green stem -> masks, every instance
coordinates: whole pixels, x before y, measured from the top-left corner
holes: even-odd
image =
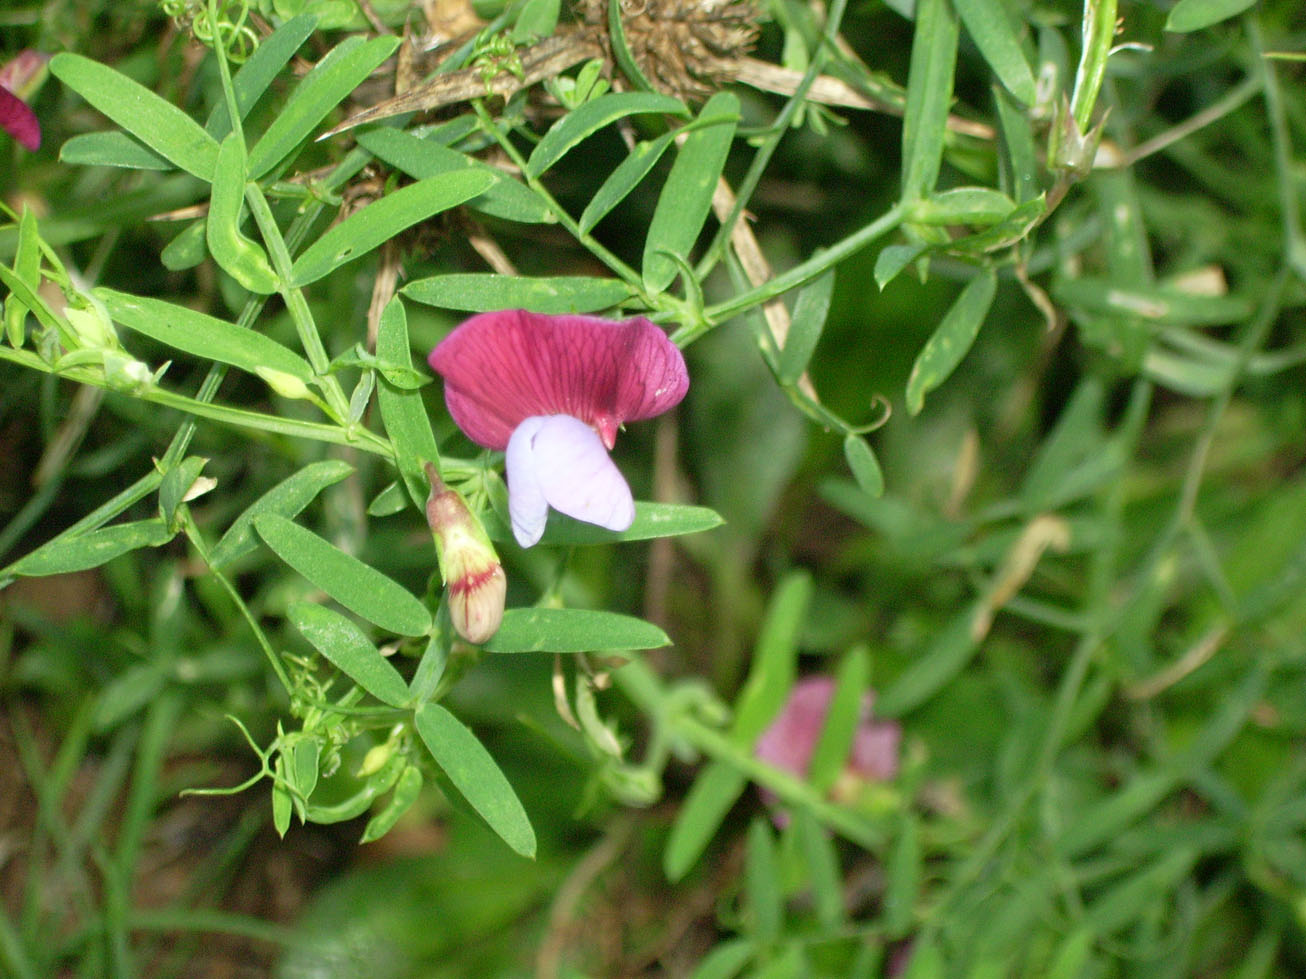
[[[1105,74],[1107,61],[1113,43],[1117,21],[1117,0],[1085,0],[1082,34],[1082,46],[1071,103],[1071,113],[1080,133],[1087,133]]]
[[[898,226],[903,218],[904,209],[902,203],[897,203],[879,218],[831,247],[816,252],[807,260],[751,290],[739,294],[729,300],[707,308],[705,312],[710,325],[702,329],[684,328],[672,337],[683,346],[695,341],[702,333],[750,308],[763,304],[791,290],[814,280],[831,268]]]
[[[310,309],[301,289],[291,285],[293,262],[279,227],[261,188],[253,181],[246,184],[246,201],[259,229],[273,266],[282,284],[281,292],[305,353],[316,375],[335,420],[342,421],[349,416],[348,400],[335,377],[329,373],[330,361]]]

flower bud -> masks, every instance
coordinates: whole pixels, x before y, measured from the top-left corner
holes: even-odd
[[[466,641],[478,644],[486,642],[498,629],[502,619],[506,594],[506,579],[495,550],[479,521],[474,517],[461,496],[442,482],[434,466],[428,462],[425,469],[432,489],[427,502],[427,518],[433,533],[440,569],[448,590],[450,613],[454,629]]]

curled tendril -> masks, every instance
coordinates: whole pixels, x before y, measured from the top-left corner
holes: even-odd
[[[207,0],[160,0],[160,7],[182,30],[189,30],[196,40],[208,47],[213,47],[216,38],[223,48],[229,61],[239,64],[244,62],[257,48],[259,37],[249,22],[249,0],[220,0],[216,5],[216,18],[212,17]]]

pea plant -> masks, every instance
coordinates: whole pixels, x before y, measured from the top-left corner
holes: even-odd
[[[394,0],[169,0],[128,6],[19,5],[25,51],[0,51],[0,123],[15,145],[0,212],[2,426],[17,446],[0,492],[0,641],[13,748],[34,802],[22,885],[0,895],[0,962],[13,974],[184,974],[205,931],[267,947],[281,974],[460,974],[772,976],[1273,976],[1300,970],[1306,873],[1302,704],[1301,308],[1306,271],[1294,146],[1306,122],[1290,2],[1118,3],[595,0],[411,4]],[[224,908],[202,882],[230,879],[232,859],[215,855],[165,911],[133,897],[165,812],[182,804],[255,813],[235,853],[269,820],[280,845],[335,823],[376,851],[422,825],[463,826],[423,876],[329,886],[295,926]],[[100,595],[112,610],[36,611],[55,581]],[[650,941],[638,911],[671,889],[692,909]],[[68,817],[76,771],[99,772],[81,817]],[[622,937],[605,951],[576,925],[588,913]],[[56,912],[49,896],[65,886],[82,896]],[[455,881],[418,901],[424,879]],[[454,879],[493,867],[465,893]]]

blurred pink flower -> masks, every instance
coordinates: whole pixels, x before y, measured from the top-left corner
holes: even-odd
[[[755,751],[759,758],[802,778],[807,776],[812,757],[824,726],[835,690],[834,679],[824,676],[811,676],[798,680],[779,714],[758,740]],[[869,690],[863,698],[859,720],[843,775],[864,783],[892,779],[898,773],[901,727],[894,721],[871,721],[873,695]],[[773,797],[764,791],[764,797],[771,801]]]
[[[430,366],[445,379],[445,401],[455,422],[472,441],[491,449],[505,451],[510,514],[514,535],[523,548],[535,544],[543,533],[549,506],[582,521],[619,531],[629,527],[635,516],[630,488],[607,454],[624,422],[657,416],[678,404],[689,388],[684,358],[662,330],[643,317],[621,322],[580,315],[550,315],[511,310],[476,315],[456,328],[429,355]]]
[[[0,68],[0,126],[28,149],[34,151],[39,148],[41,141],[41,130],[36,115],[23,100],[32,93],[44,77],[48,56],[31,50],[25,50]]]

